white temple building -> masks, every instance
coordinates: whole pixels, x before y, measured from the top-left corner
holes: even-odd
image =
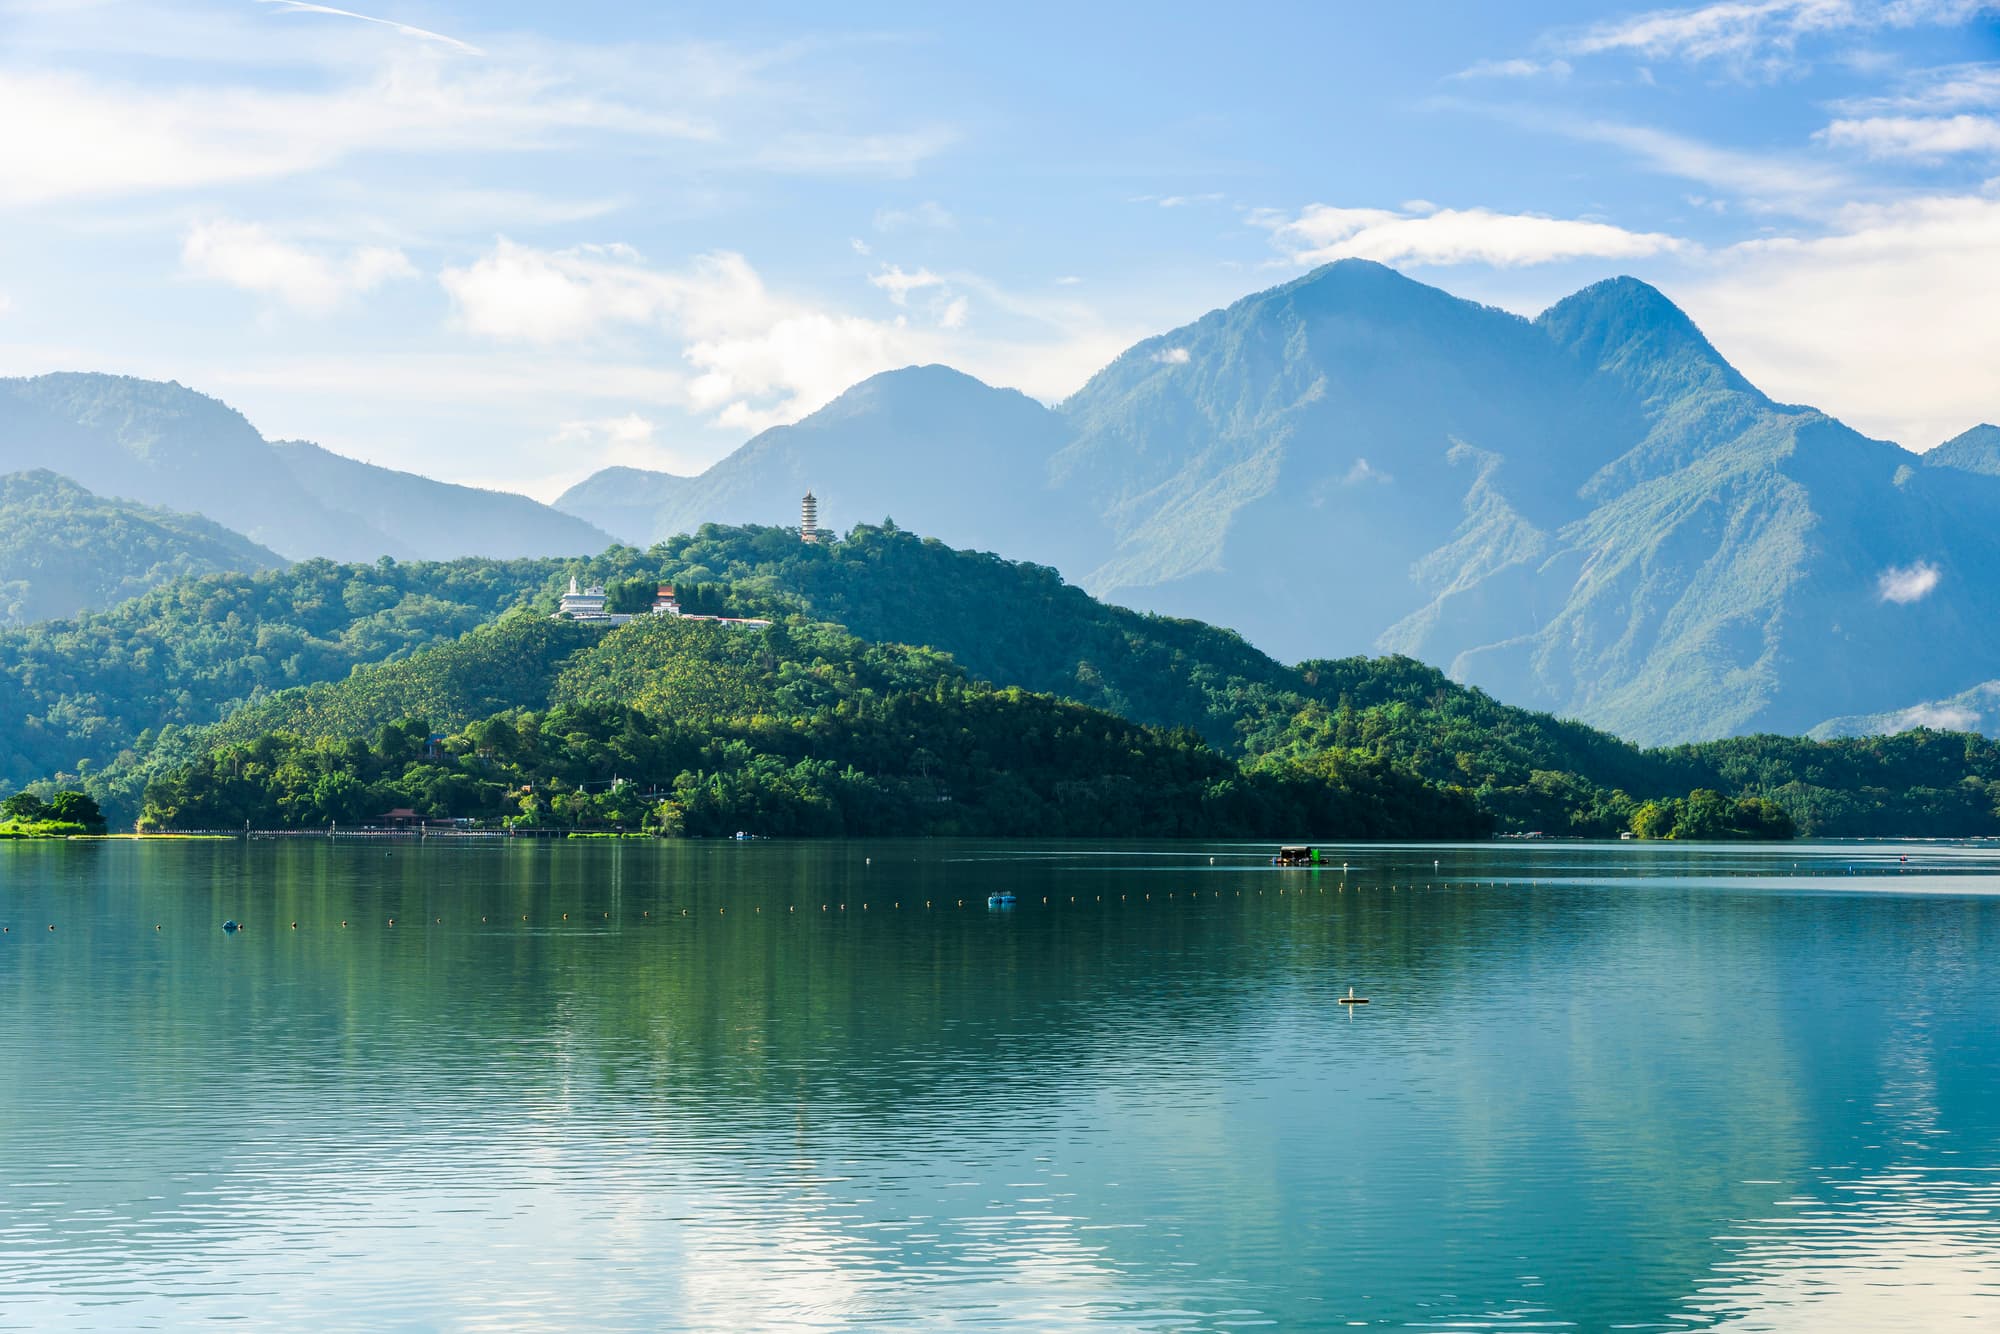
[[[567,592],[561,597],[558,616],[577,620],[621,623],[631,617],[615,617],[606,611],[607,597],[603,587],[596,586],[580,589],[577,579],[573,574]]]
[[[597,626],[615,626],[627,624],[637,618],[638,613],[609,613],[607,591],[601,586],[580,587],[576,577],[572,575],[567,592],[561,596],[558,613],[551,619],[566,619]],[[772,623],[767,619],[685,614],[681,609],[675,587],[664,583],[658,585],[653,604],[647,615],[716,623],[730,628],[767,629]]]

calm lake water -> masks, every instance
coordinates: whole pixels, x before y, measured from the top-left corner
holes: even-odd
[[[1280,871],[1247,845],[294,843],[0,845],[0,1328],[129,1330],[234,1322],[279,1329],[1231,1329],[1244,1328],[1915,1330],[2000,1327],[2000,850],[1936,846],[1344,848],[1324,871]],[[989,911],[985,896],[1004,886],[1020,906]]]

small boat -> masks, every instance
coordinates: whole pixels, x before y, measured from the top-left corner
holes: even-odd
[[[1017,896],[1012,891],[1002,891],[989,895],[987,902],[989,907],[994,908],[1014,907],[1017,903]]]
[[[1297,866],[1317,866],[1321,864],[1321,854],[1315,846],[1282,846],[1272,861],[1273,865],[1284,867]]]
[[[1351,986],[1347,996],[1338,999],[1338,1003],[1344,1005],[1357,1005],[1370,1003],[1368,998],[1359,997],[1354,994],[1354,990]]]
[[[222,925],[222,929],[224,933],[233,934],[241,930],[240,923],[232,919],[225,921]]]

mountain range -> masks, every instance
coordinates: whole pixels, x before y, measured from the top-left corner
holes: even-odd
[[[594,553],[612,540],[600,529],[523,496],[444,483],[342,457],[305,442],[268,443],[240,412],[180,384],[90,373],[64,373],[0,380],[0,474],[46,468],[100,495],[207,517],[290,559],[441,559],[472,554],[501,558]]]
[[[827,527],[886,519],[953,544],[1047,564],[1105,601],[1228,626],[1285,661],[1367,652],[1409,654],[1510,702],[1579,719],[1648,745],[1742,734],[1885,726],[1898,719],[1986,716],[1950,702],[2000,677],[2000,628],[1984,593],[2000,572],[2000,428],[1980,426],[1922,456],[1758,391],[1661,292],[1628,277],[1597,283],[1530,319],[1463,300],[1368,261],[1341,261],[1135,345],[1054,408],[939,365],[875,375],[799,422],[765,431],[698,476],[609,468],[571,489],[552,506],[379,468],[299,442],[270,443],[228,406],[177,385],[87,374],[0,381],[0,469],[53,468],[101,495],[205,515],[291,559],[585,554],[617,540],[644,546],[708,522],[792,525],[809,489]]]
[[[2000,621],[1986,614],[1985,590],[2000,571],[2000,431],[1982,426],[1928,456],[1864,436],[1816,409],[1774,402],[1738,373],[1665,295],[1630,277],[1596,283],[1531,320],[1466,301],[1367,261],[1341,261],[1135,346],[1051,409],[937,366],[877,375],[802,422],[764,432],[697,478],[620,474],[618,492],[659,497],[647,524],[602,505],[609,485],[591,478],[556,502],[641,543],[701,520],[786,523],[809,485],[835,523],[888,515],[943,540],[1048,560],[1108,601],[1226,624],[1281,658],[1368,651],[1409,653],[1510,701],[1573,716],[1647,744],[1759,731],[1802,731],[1832,718],[1902,708],[2000,675]]]

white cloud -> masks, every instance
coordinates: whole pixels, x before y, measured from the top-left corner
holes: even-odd
[[[926,268],[910,272],[895,265],[885,265],[869,279],[870,284],[886,292],[897,307],[909,307],[912,293],[930,292],[925,308],[943,330],[956,330],[964,327],[970,314],[970,301],[955,290],[951,282]]]
[[[1674,294],[1716,343],[1753,381],[1782,401],[1811,402],[1863,430],[1922,450],[1996,414],[1995,366],[2000,365],[2000,271],[2000,197],[1939,196],[1837,210],[1820,236],[1764,238],[1710,254],[1691,282]]]
[[[1871,157],[1923,160],[1935,160],[1954,155],[2000,153],[2000,118],[1961,114],[1948,117],[1889,116],[1835,120],[1814,137],[1833,146],[1859,149]]]
[[[374,78],[316,92],[217,85],[155,91],[70,72],[0,72],[0,124],[34,125],[36,133],[0,135],[0,205],[22,206],[67,199],[172,191],[286,176],[334,165],[359,152],[378,151],[522,150],[551,147],[573,130],[692,140],[714,136],[712,128],[693,120],[574,92],[548,76],[415,56],[393,61]]]
[[[1372,482],[1386,484],[1393,481],[1392,475],[1374,466],[1364,457],[1357,457],[1342,478],[1342,485],[1352,486]]]
[[[1569,62],[1559,59],[1542,60],[1523,58],[1500,60],[1481,60],[1451,76],[1455,79],[1532,79],[1545,77],[1557,80],[1566,79],[1573,71]]]
[[[417,276],[415,268],[400,250],[377,246],[358,247],[339,257],[282,241],[259,225],[220,220],[197,225],[187,233],[180,256],[184,270],[193,276],[219,281],[275,300],[306,313],[322,314],[390,280]]]
[[[1884,730],[1891,734],[1918,728],[1948,731],[1977,731],[1982,716],[1978,710],[1961,706],[1929,704],[1913,706],[1901,711],[1893,716]]]
[[[1834,104],[1836,110],[1844,115],[1863,116],[1890,113],[1943,113],[1967,109],[2000,107],[2000,64],[1961,64],[1920,70],[1906,77],[1897,92],[1870,97],[1845,99]]]
[[[800,43],[762,50],[716,42],[583,44],[530,35],[497,37],[479,49],[452,37],[346,9],[281,0],[287,14],[232,5],[195,11],[128,0],[96,0],[92,4],[47,3],[9,10],[0,51],[0,125],[35,126],[35,134],[0,134],[0,207],[204,189],[320,173],[376,157],[532,153],[585,146],[599,155],[631,153],[646,177],[686,172],[904,175],[957,139],[951,127],[840,125],[865,109],[817,84]],[[469,157],[455,156],[438,175],[441,186],[475,167]]]
[[[891,301],[898,306],[906,305],[910,292],[944,286],[945,280],[926,268],[920,268],[914,272],[907,272],[895,265],[886,265],[868,280],[870,284],[888,293]]]
[[[1935,565],[1919,560],[1907,566],[1886,568],[1877,578],[1878,597],[1883,601],[1903,605],[1914,603],[1928,596],[1940,583],[1941,573]]]
[[[708,462],[702,453],[677,449],[660,440],[657,423],[633,410],[613,417],[567,421],[560,424],[548,443],[563,456],[579,460],[578,476],[604,467],[621,466],[686,474],[697,472]]]
[[[1726,0],[1688,8],[1654,10],[1551,36],[1548,44],[1566,54],[1584,56],[1618,52],[1646,58],[1722,62],[1746,73],[1773,76],[1796,66],[1799,43],[1810,37],[1867,31],[1965,23],[1991,7],[1990,0]]]
[[[892,232],[908,229],[950,230],[956,227],[957,221],[953,215],[934,200],[928,200],[906,209],[881,209],[875,214],[873,225],[878,232]]]
[[[1152,360],[1157,363],[1167,365],[1184,365],[1189,363],[1191,359],[1190,350],[1184,347],[1173,347],[1160,350],[1152,354]]]
[[[1632,232],[1603,222],[1495,212],[1485,209],[1442,209],[1420,214],[1383,209],[1343,208],[1313,203],[1294,216],[1266,212],[1251,215],[1252,223],[1270,229],[1274,242],[1294,264],[1313,265],[1344,258],[1364,258],[1390,264],[1429,265],[1483,264],[1498,267],[1512,267],[1579,258],[1624,259],[1692,250],[1688,242],[1665,234]]]
[[[1840,168],[1783,154],[1760,153],[1727,148],[1650,127],[1613,122],[1529,116],[1515,116],[1519,121],[1581,141],[1601,143],[1625,150],[1651,170],[1733,193],[1754,210],[1785,209],[1805,213],[1824,212],[1827,200],[1853,197],[1856,181]]]
[[[1161,197],[1154,201],[1161,209],[1172,209],[1221,202],[1226,196],[1218,191],[1190,195],[1172,195]]]
[[[681,390],[682,404],[726,427],[755,430],[814,410],[860,379],[884,369],[937,358],[936,351],[902,320],[885,322],[833,313],[772,294],[744,256],[727,252],[704,255],[678,270],[648,267],[622,246],[543,251],[502,240],[470,265],[446,269],[439,278],[454,303],[460,327],[483,337],[545,344],[573,342],[647,331],[674,339],[694,373]],[[916,287],[929,275],[902,275]]]
[[[865,257],[872,255],[872,247],[865,241],[859,238],[850,238],[850,247],[855,254]]]
[[[1062,275],[1053,280],[1055,285],[1062,286],[1074,286],[1081,285],[1084,280],[1078,275]]]
[[[457,39],[436,32],[390,20],[298,0],[256,0],[261,4],[272,5],[288,12],[302,13],[341,17],[383,26],[406,36],[443,45],[468,54],[477,55],[484,54],[478,48]]]
[[[923,161],[938,155],[957,141],[958,133],[949,127],[935,126],[907,132],[850,134],[823,132],[789,132],[778,135],[750,158],[764,168],[804,175],[847,175],[909,177]]]

